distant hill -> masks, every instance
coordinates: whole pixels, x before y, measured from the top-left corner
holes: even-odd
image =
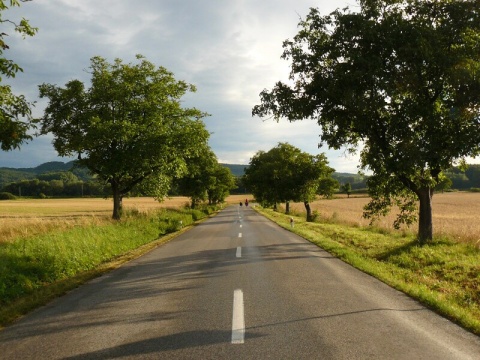
[[[249,165],[231,164],[220,164],[230,169],[233,175],[239,177],[243,176],[245,168],[248,168]]]
[[[0,189],[5,185],[10,183],[17,182],[23,180],[28,180],[36,178],[38,175],[51,172],[59,172],[68,171],[72,169],[74,165],[74,160],[66,163],[58,161],[44,163],[34,168],[16,168],[0,167]],[[74,173],[81,178],[84,178],[83,173],[86,171],[79,170]]]
[[[53,161],[51,162],[47,162],[33,168],[16,168],[0,167],[0,171],[9,171],[21,173],[35,174],[36,175],[47,172],[70,171],[74,165],[74,160],[66,163],[59,161]]]

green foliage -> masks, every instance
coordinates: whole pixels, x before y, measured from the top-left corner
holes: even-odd
[[[0,200],[16,200],[17,198],[16,196],[11,193],[7,192],[0,192]]]
[[[346,193],[348,197],[350,196],[352,189],[352,187],[350,183],[348,182],[344,184],[340,187],[340,191]]]
[[[372,171],[376,177],[375,184],[386,183],[382,192],[379,187],[373,191],[372,196],[381,196],[369,210],[383,212],[382,204],[389,206],[392,198],[400,198],[409,192],[420,201],[419,224],[419,240],[423,242],[432,239],[431,207],[430,203],[434,188],[440,181],[440,174],[465,157],[478,155],[480,150],[480,47],[480,9],[477,1],[445,1],[429,0],[381,1],[361,1],[357,13],[346,8],[322,17],[318,9],[312,9],[305,19],[300,22],[300,30],[293,40],[285,40],[283,57],[292,61],[291,74],[292,86],[278,82],[272,91],[264,90],[261,94],[261,104],[254,107],[253,114],[264,116],[272,114],[275,120],[285,116],[290,121],[314,118],[321,127],[321,140],[336,149],[346,145],[352,153],[361,146],[361,165],[363,169]]]
[[[20,1],[16,0],[10,0],[9,2],[2,0],[0,3],[0,23],[2,27],[0,34],[0,147],[4,152],[18,147],[26,140],[31,139],[31,136],[27,134],[27,130],[31,127],[29,121],[32,120],[31,111],[32,104],[27,101],[23,95],[17,95],[13,94],[10,86],[1,84],[3,77],[10,78],[14,78],[17,73],[23,71],[21,67],[14,61],[6,58],[4,52],[10,48],[4,39],[9,35],[3,31],[6,25],[12,26],[14,31],[22,35],[23,37],[36,35],[37,29],[31,26],[27,20],[23,19],[17,22],[14,20],[4,18],[4,12],[11,7],[20,6]]]
[[[251,158],[250,165],[246,170],[243,181],[249,191],[254,195],[256,200],[265,205],[275,205],[282,202],[299,201],[304,202],[307,209],[307,218],[311,218],[309,211],[309,202],[314,200],[319,192],[326,197],[331,196],[336,186],[336,181],[330,177],[334,170],[327,166],[328,162],[324,154],[314,156],[303,152],[299,149],[287,143],[281,143],[267,152],[259,151]]]
[[[182,176],[186,171],[186,163],[188,159],[196,157],[205,147],[209,134],[201,120],[206,114],[194,108],[181,108],[181,98],[188,92],[195,92],[195,87],[182,81],[175,80],[173,74],[162,67],[157,67],[138,54],[138,64],[125,64],[117,58],[112,65],[99,56],[91,58],[91,87],[87,90],[82,82],[75,80],[70,81],[62,88],[49,84],[40,85],[40,97],[49,99],[43,118],[39,120],[42,134],[50,133],[54,135],[54,147],[61,156],[77,155],[79,165],[87,168],[101,180],[110,185],[114,200],[113,218],[119,219],[121,215],[121,198],[148,179],[148,187],[155,192],[155,196],[160,199],[165,196],[170,179]]]

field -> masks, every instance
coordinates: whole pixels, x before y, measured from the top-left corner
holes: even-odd
[[[480,193],[452,192],[453,193],[435,194],[432,201],[433,211],[433,220],[434,236],[447,236],[458,241],[464,241],[480,245]],[[368,203],[369,198],[365,197],[353,197],[347,198],[347,196],[330,200],[324,199],[315,201],[311,205],[313,211],[316,210],[319,214],[320,218],[328,221],[344,223],[354,226],[364,227],[369,225],[369,219],[362,219],[363,206]],[[373,225],[379,228],[393,230],[393,223],[395,216],[393,212],[386,217],[380,219]],[[305,212],[303,203],[295,203],[290,205],[292,210],[296,212]],[[418,225],[414,225],[407,229],[400,230],[406,232],[416,233]]]
[[[111,199],[35,199],[29,200],[0,201],[0,242],[9,241],[19,236],[36,234],[45,232],[49,229],[67,228],[93,222],[101,223],[110,220],[113,205]],[[480,239],[480,193],[457,193],[436,194],[433,198],[433,216],[435,236],[446,236],[461,241],[465,241],[479,245]],[[332,200],[322,199],[312,203],[312,209],[317,211],[321,219],[333,222],[345,223],[354,226],[368,226],[369,220],[362,218],[362,208],[368,201],[367,197],[340,197]],[[147,212],[164,207],[179,207],[188,203],[188,197],[173,197],[160,203],[151,198],[124,198],[124,209],[143,212]],[[390,213],[388,217],[379,219],[375,227],[393,230],[392,226],[394,215]],[[245,200],[246,195],[232,195],[227,199],[227,203],[236,204]],[[291,210],[298,213],[304,212],[303,203],[292,203]],[[416,225],[402,231],[416,233]]]
[[[0,201],[0,242],[7,242],[19,237],[40,234],[47,232],[51,229],[66,229],[93,223],[102,223],[109,222],[112,214],[113,206],[112,199],[85,198],[83,199],[31,199],[4,201]],[[172,197],[160,203],[152,198],[124,198],[123,203],[125,211],[137,211],[146,213],[161,208],[179,208],[189,203],[188,197]],[[226,203],[237,203],[245,199],[244,195],[229,196]]]

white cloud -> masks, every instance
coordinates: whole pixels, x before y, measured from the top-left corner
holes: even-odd
[[[38,100],[38,85],[45,82],[62,86],[71,79],[79,79],[88,83],[90,75],[85,71],[89,66],[91,57],[99,55],[109,59],[120,58],[127,62],[134,61],[137,53],[145,55],[148,60],[173,72],[177,78],[197,85],[198,92],[185,97],[185,106],[194,106],[211,114],[205,121],[208,130],[213,132],[209,144],[222,162],[247,163],[257,150],[268,150],[279,142],[288,142],[310,153],[327,152],[331,166],[346,171],[356,172],[356,159],[343,159],[338,153],[317,148],[320,128],[314,123],[307,121],[293,123],[266,121],[251,116],[251,108],[259,102],[259,93],[265,88],[271,88],[276,81],[288,79],[289,62],[281,59],[283,41],[296,35],[300,16],[305,16],[310,6],[318,6],[328,13],[345,5],[345,1],[320,0],[313,3],[309,0],[245,0],[233,1],[211,0],[143,0],[139,1],[121,0],[37,0],[25,3],[11,14],[29,19],[33,26],[40,27],[36,37],[24,39],[12,36],[9,56],[17,61],[26,70],[13,81],[15,91],[26,95],[30,101]],[[0,152],[0,166],[35,166],[41,163],[58,159],[50,144],[51,138],[41,137],[24,146],[21,151]],[[33,112],[40,117],[46,101],[39,101]]]

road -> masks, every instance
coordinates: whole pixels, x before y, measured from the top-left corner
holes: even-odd
[[[480,339],[430,311],[410,298],[344,263],[301,238],[277,226],[248,207],[230,206],[218,214],[164,245],[114,271],[92,281],[32,313],[0,332],[0,359],[291,359],[480,359]]]

